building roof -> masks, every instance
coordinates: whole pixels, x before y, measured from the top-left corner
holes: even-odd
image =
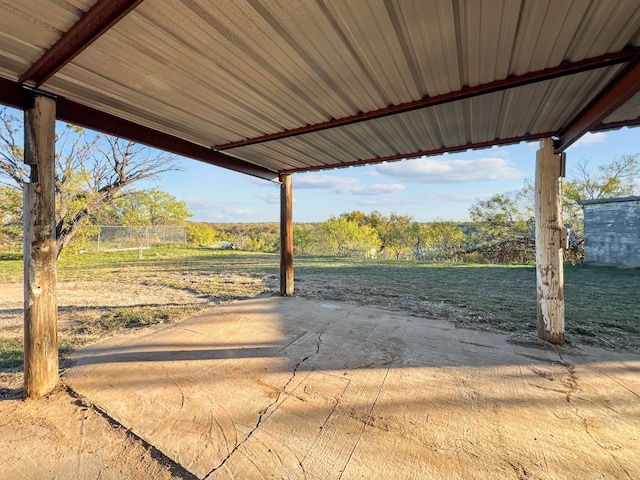
[[[560,152],[587,131],[640,125],[640,2],[633,0],[492,0],[482,1],[430,0],[223,0],[211,1],[115,0],[0,0],[0,104],[24,108],[26,86],[58,97],[57,118],[256,176],[276,180],[279,174],[356,165],[553,137]]]
[[[627,196],[625,197],[604,198],[598,199],[591,199],[580,201],[579,203],[584,206],[584,205],[605,204],[609,203],[628,202],[640,202],[640,196]]]

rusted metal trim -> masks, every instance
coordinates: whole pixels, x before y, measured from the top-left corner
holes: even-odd
[[[449,147],[442,147],[435,149],[418,151],[405,154],[398,154],[368,159],[340,163],[281,170],[280,174],[288,174],[348,167],[382,163],[388,161],[417,158],[423,156],[433,156],[447,153],[478,149],[489,148],[493,146],[513,144],[525,141],[530,141],[557,136],[557,132],[544,132],[546,133],[528,134],[521,136],[502,139],[496,139],[488,141],[472,143]]]
[[[572,63],[564,63],[556,67],[528,73],[472,87],[467,87],[460,90],[397,105],[373,111],[360,113],[342,118],[265,135],[215,146],[215,150],[226,150],[324,130],[415,110],[518,87],[530,84],[618,64],[629,61],[640,53],[640,47],[634,47]]]
[[[614,112],[640,91],[640,53],[616,75],[601,91],[559,134],[559,140],[555,143],[556,152],[562,152],[578,140],[581,136],[599,126],[604,119]]]
[[[41,85],[123,18],[140,4],[144,0],[98,0],[90,9],[85,12],[71,28],[67,31],[20,77],[19,82],[29,84],[37,87]]]

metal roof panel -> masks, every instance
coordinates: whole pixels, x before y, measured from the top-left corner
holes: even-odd
[[[174,2],[145,0],[40,87],[85,105],[204,146],[220,145],[338,119],[472,87],[620,50],[631,44],[640,46],[640,3],[635,0],[563,1],[485,0],[481,2],[452,2],[448,0],[352,0],[346,3],[303,0],[234,0]],[[278,170],[330,164],[427,150],[478,144],[562,129],[607,83],[621,67],[610,67],[549,80],[322,131],[229,150],[229,154]],[[92,0],[0,0],[0,76],[14,81],[92,5]],[[605,121],[637,119],[638,100],[634,97]]]

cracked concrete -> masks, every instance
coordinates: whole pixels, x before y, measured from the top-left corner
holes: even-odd
[[[63,381],[106,414],[197,477],[212,480],[243,478],[335,479],[444,478],[613,479],[640,478],[640,357],[590,348],[516,344],[506,335],[460,329],[445,321],[427,320],[350,304],[277,297],[240,302],[210,310],[178,324],[163,326],[108,340],[79,351]]]

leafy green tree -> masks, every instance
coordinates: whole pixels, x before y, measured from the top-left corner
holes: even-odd
[[[123,140],[97,134],[90,134],[80,127],[68,125],[57,130],[55,163],[56,167],[55,189],[56,201],[56,238],[58,256],[82,228],[86,228],[92,216],[102,208],[116,202],[131,185],[141,180],[154,178],[161,173],[176,169],[173,156],[155,153],[148,148]],[[24,162],[22,122],[7,110],[0,110],[0,179],[10,182],[12,188],[22,190],[30,172]]]
[[[294,242],[294,255],[310,255],[322,253],[322,235],[318,224],[312,223],[314,224],[294,224],[293,228],[294,230],[293,238]]]
[[[427,246],[427,242],[429,226],[418,222],[413,222],[408,230],[408,238],[407,240],[413,255],[416,260],[424,260]]]
[[[379,242],[379,251],[382,256],[384,256],[386,247],[390,245],[393,241],[393,233],[390,227],[389,219],[379,212],[378,211],[374,211],[367,215],[359,211],[351,211],[353,212],[341,214],[339,218],[343,218],[356,223],[360,226],[366,226],[372,228],[377,234]]]
[[[186,226],[188,245],[202,247],[208,247],[219,241],[220,241],[219,233],[211,224],[196,222],[189,222]]]
[[[528,221],[519,205],[515,196],[507,194],[497,194],[487,199],[479,200],[470,208],[469,213],[471,221],[475,223],[477,230],[474,239],[478,245],[491,245],[515,237],[529,234]]]
[[[386,247],[396,260],[403,258],[411,258],[413,254],[412,244],[414,243],[412,236],[414,232],[413,226],[414,222],[413,217],[405,215],[400,215],[395,213],[391,213],[386,227],[387,231],[387,236]]]
[[[449,221],[437,221],[423,226],[425,239],[424,242],[430,254],[428,259],[439,261],[450,261],[457,260],[467,241],[467,237],[463,231],[456,223]]]
[[[18,250],[22,242],[23,228],[22,222],[23,200],[21,192],[16,189],[4,186],[0,186],[0,248],[8,250]]]
[[[376,232],[373,228],[366,225],[362,226],[355,221],[349,220],[346,218],[331,218],[322,224],[321,228],[324,248],[322,253],[330,254],[348,257],[365,256],[369,255],[379,247],[379,240]]]
[[[478,201],[470,208],[469,213],[474,229],[471,240],[474,245],[473,250],[481,253],[492,261],[500,262],[511,261],[525,262],[532,261],[535,257],[534,218],[528,216],[532,211],[531,207],[523,205],[521,200],[528,197],[521,192],[513,194],[497,194],[487,199]]]
[[[194,215],[188,211],[186,202],[180,201],[170,194],[156,188],[147,190],[129,190],[124,192],[109,206],[100,210],[94,217],[96,223],[108,225],[139,226],[172,225],[185,225],[188,219]]]

